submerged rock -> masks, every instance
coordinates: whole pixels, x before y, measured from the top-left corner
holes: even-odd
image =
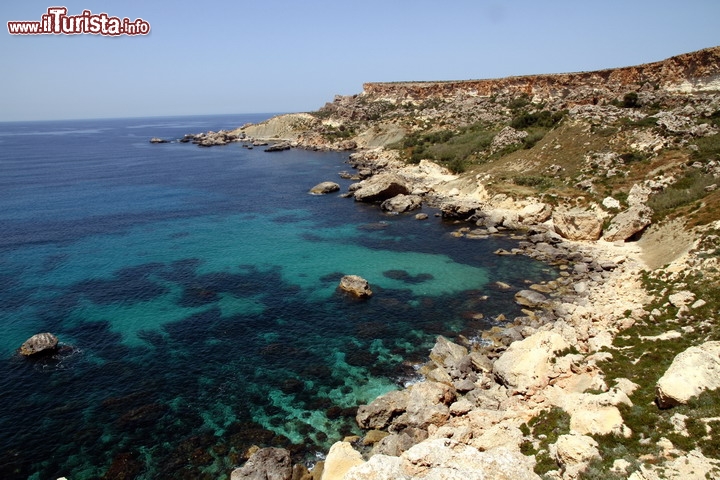
[[[350,294],[358,298],[369,298],[372,294],[368,281],[361,277],[356,275],[346,275],[341,278],[339,286],[341,290]]]
[[[58,344],[58,339],[55,335],[45,332],[47,333],[40,333],[33,336],[24,342],[20,348],[20,355],[29,356],[44,352],[52,351],[56,349]]]

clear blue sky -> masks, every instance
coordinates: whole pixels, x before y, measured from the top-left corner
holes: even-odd
[[[406,0],[327,1],[289,0],[186,1],[6,0],[1,4],[0,61],[0,121],[235,113],[255,113],[316,110],[335,95],[359,93],[366,81],[435,80],[493,78],[513,75],[583,71],[645,63],[720,44],[720,0],[609,0],[592,2],[581,0],[448,0],[444,1]],[[149,21],[152,30],[149,36],[120,37],[48,35],[18,36],[8,34],[6,21],[39,20],[49,6],[66,5],[69,14],[80,14],[83,10]]]

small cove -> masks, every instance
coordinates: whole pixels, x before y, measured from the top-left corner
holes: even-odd
[[[437,335],[473,337],[494,325],[493,318],[501,313],[510,318],[520,312],[511,295],[492,286],[498,280],[520,289],[525,282],[552,279],[553,271],[529,258],[492,255],[497,248],[511,249],[514,241],[503,237],[475,240],[450,236],[455,226],[434,217],[419,222],[410,215],[386,216],[375,206],[355,203],[338,195],[312,196],[306,191],[324,179],[339,182],[344,192],[350,182],[338,178],[348,154],[296,150],[274,153],[245,149],[239,144],[203,149],[182,143],[149,145],[149,137],[180,138],[183,134],[255,122],[264,116],[229,116],[0,124],[2,146],[0,218],[6,231],[0,242],[0,321],[5,333],[0,342],[1,361],[0,470],[4,478],[97,478],[121,464],[141,478],[223,478],[252,445],[284,446],[309,461],[345,435],[355,433],[354,407],[414,379],[414,365],[424,361]],[[56,357],[29,361],[14,354],[25,338],[42,331],[54,332],[65,346]],[[352,301],[335,292],[341,275],[353,273],[367,278],[376,294],[366,302]]]

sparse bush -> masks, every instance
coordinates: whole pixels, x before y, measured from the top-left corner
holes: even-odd
[[[686,172],[685,176],[681,178],[663,191],[653,196],[649,199],[648,204],[654,211],[654,216],[656,220],[660,220],[676,209],[690,204],[708,195],[704,188],[717,182],[716,179],[711,175],[702,172],[698,170],[693,169]]]
[[[640,106],[638,94],[635,92],[630,92],[625,94],[623,98],[622,106],[626,108],[639,108]]]

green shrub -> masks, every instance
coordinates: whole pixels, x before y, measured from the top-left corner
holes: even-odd
[[[705,187],[716,183],[715,177],[695,169],[686,172],[685,176],[681,178],[663,191],[653,196],[649,199],[648,204],[654,211],[654,215],[657,220],[661,219],[674,210],[683,206],[689,205],[706,196]]]
[[[524,130],[534,126],[547,128],[551,128],[561,121],[567,112],[565,111],[561,111],[553,113],[547,110],[542,110],[544,111],[532,112],[533,113],[524,112],[517,115],[511,120],[510,126],[519,130]]]
[[[626,108],[639,108],[640,106],[638,94],[635,92],[630,92],[624,95],[622,105]]]

